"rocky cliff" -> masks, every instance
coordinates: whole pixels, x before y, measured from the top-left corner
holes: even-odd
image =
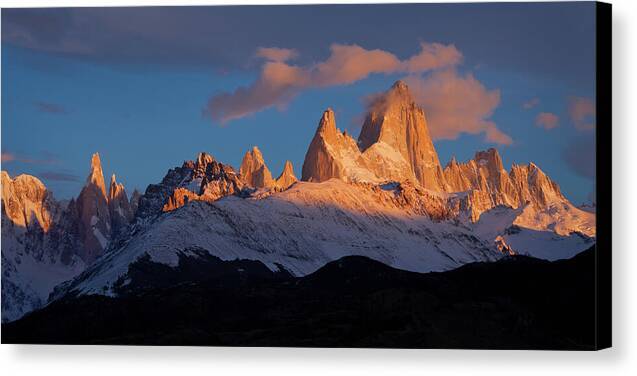
[[[256,145],[250,151],[246,152],[240,167],[240,171],[241,177],[246,184],[255,188],[270,188],[274,187],[275,183],[270,171],[266,165],[261,152]]]

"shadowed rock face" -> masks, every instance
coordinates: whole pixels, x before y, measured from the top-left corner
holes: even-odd
[[[515,255],[494,263],[473,263],[449,272],[423,274],[394,269],[374,260],[358,256],[344,257],[327,264],[312,274],[299,278],[271,271],[258,261],[242,260],[225,261],[194,250],[182,253],[177,266],[170,268],[143,257],[137,261],[124,292],[115,298],[96,295],[72,297],[56,302],[16,322],[2,325],[2,343],[178,345],[358,347],[534,349],[592,350],[596,348],[595,305],[595,251],[591,249],[569,260],[550,262]]]
[[[51,193],[38,178],[28,175],[20,175],[12,179],[7,172],[2,171],[2,322],[16,319],[28,312],[41,306],[54,286],[77,275],[85,266],[75,253],[81,253],[82,245],[78,240],[77,225],[77,213],[74,199],[66,207],[56,202]]]
[[[86,184],[78,196],[77,205],[81,238],[84,248],[80,256],[85,262],[89,264],[102,254],[108,243],[112,232],[110,212],[104,182],[103,174],[99,154],[95,153],[92,158],[91,163],[91,171],[87,179]]]
[[[131,221],[133,217],[133,212],[128,197],[124,188],[123,184],[117,182],[114,173],[111,178],[108,201],[110,217],[111,217],[113,236],[117,236],[123,228],[127,226]]]

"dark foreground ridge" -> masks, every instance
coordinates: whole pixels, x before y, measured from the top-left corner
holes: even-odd
[[[144,259],[130,267],[136,269],[131,282],[121,288],[120,297],[86,296],[65,298],[12,323],[2,325],[2,343],[93,344],[333,347],[457,348],[594,350],[594,248],[567,260],[549,262],[521,256],[509,257],[498,262],[470,264],[448,272],[420,274],[398,270],[364,257],[350,256],[330,263],[311,275],[297,279],[284,272],[272,272],[259,262],[245,260],[225,262],[213,257],[198,258],[195,252],[183,257],[175,270]]]

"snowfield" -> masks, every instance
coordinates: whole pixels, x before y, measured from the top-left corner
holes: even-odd
[[[349,255],[363,255],[400,269],[421,272],[449,270],[470,262],[495,260],[503,256],[494,244],[495,236],[503,234],[506,241],[517,252],[552,259],[566,257],[590,247],[592,240],[582,235],[561,236],[552,231],[523,230],[513,234],[511,226],[521,210],[497,208],[497,213],[485,213],[484,220],[473,225],[455,220],[435,221],[391,201],[392,190],[373,190],[364,186],[333,179],[322,183],[298,182],[286,191],[274,193],[261,198],[240,198],[232,195],[214,202],[194,202],[171,212],[163,214],[141,228],[119,248],[110,250],[79,276],[56,289],[55,297],[69,293],[114,295],[113,287],[116,282],[126,280],[129,265],[148,254],[152,261],[173,266],[177,266],[179,253],[194,247],[204,249],[223,260],[245,259],[261,261],[272,270],[284,269],[297,276],[308,275],[330,261]],[[568,248],[568,254],[558,251]]]

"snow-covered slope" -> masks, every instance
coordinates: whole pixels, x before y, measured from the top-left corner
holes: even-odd
[[[41,306],[47,299],[54,286],[73,277],[84,269],[84,263],[73,251],[76,247],[72,240],[67,237],[68,233],[65,229],[64,213],[62,207],[58,205],[44,185],[35,177],[27,175],[20,175],[12,179],[6,172],[2,171],[2,227],[1,242],[2,254],[1,258],[2,272],[2,322],[14,320],[32,310]]]
[[[547,219],[552,217],[542,211],[538,212],[529,204],[524,207],[515,209],[504,206],[498,206],[482,214],[479,221],[470,225],[474,234],[485,242],[493,241],[500,248],[504,245],[515,254],[520,254],[548,260],[567,259],[591,247],[595,242],[594,237],[578,231],[565,231],[564,229],[581,225],[581,228],[588,228],[579,222],[582,218],[575,207],[575,213],[568,213],[574,208],[566,208],[558,217],[558,222],[537,220],[535,218]],[[555,207],[551,210],[560,210]],[[561,231],[555,231],[558,227]]]
[[[91,168],[85,185],[77,198],[64,203],[57,202],[41,181],[35,177],[26,174],[11,178],[6,171],[2,171],[2,322],[12,321],[39,307],[48,300],[48,296],[56,285],[77,275],[106,249],[113,238],[126,229],[133,213],[123,186],[112,179],[109,197],[106,193],[100,159],[97,153],[91,158]]]
[[[450,221],[435,221],[395,197],[395,191],[373,188],[368,185],[346,183],[340,180],[333,179],[322,183],[299,182],[286,191],[274,193],[262,199],[230,196],[214,202],[193,202],[172,212],[163,214],[153,223],[138,231],[124,246],[108,253],[75,280],[62,286],[57,292],[57,296],[70,292],[89,294],[112,294],[114,283],[125,281],[129,265],[147,253],[153,261],[174,265],[178,262],[178,253],[194,247],[206,249],[211,254],[225,260],[241,259],[260,260],[274,271],[283,268],[295,275],[307,275],[330,261],[348,255],[363,255],[401,269],[423,272],[445,270],[457,267],[468,262],[494,260],[501,256],[493,246],[476,238],[466,226]]]

